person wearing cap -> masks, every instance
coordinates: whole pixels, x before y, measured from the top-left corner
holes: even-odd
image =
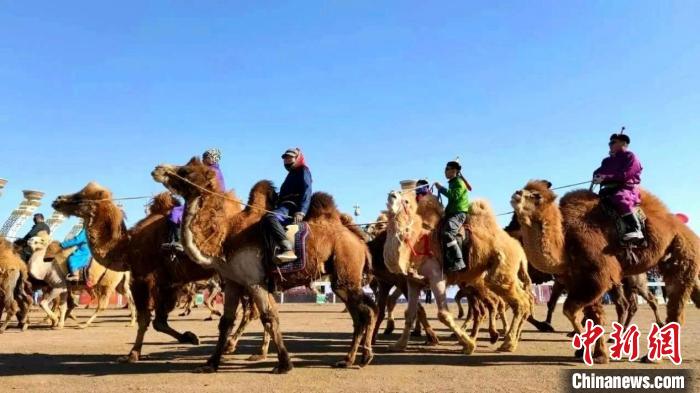
[[[168,223],[169,241],[163,244],[163,247],[168,248],[173,248],[182,251],[183,248],[180,242],[180,227],[184,211],[184,206],[177,201],[175,206],[170,212],[168,216]],[[212,148],[205,151],[202,155],[202,162],[214,171],[218,182],[218,188],[216,191],[223,193],[226,189],[222,172],[219,166],[219,162],[221,157],[220,149]]]
[[[21,256],[23,260],[28,261],[31,256],[32,252],[31,248],[27,246],[28,239],[38,235],[41,231],[46,232],[46,234],[50,234],[50,227],[46,223],[43,214],[39,213],[33,215],[33,220],[34,224],[30,230],[25,234],[25,236],[19,239],[16,239],[14,243],[21,248]]]
[[[298,224],[303,220],[309,209],[312,192],[312,177],[300,148],[290,148],[283,153],[282,157],[284,166],[288,173],[280,189],[277,204],[274,210],[264,216],[263,221],[264,228],[277,247],[275,262],[283,263],[293,261],[297,259],[293,249],[293,245],[287,238],[284,225],[291,223]]]
[[[466,265],[463,259],[462,250],[457,240],[457,236],[462,226],[466,220],[469,208],[468,191],[471,191],[471,186],[461,173],[461,166],[458,161],[450,161],[446,164],[445,173],[446,178],[449,180],[449,188],[444,187],[438,182],[433,183],[439,193],[447,197],[448,203],[445,209],[445,221],[442,230],[442,239],[444,243],[446,254],[444,259],[445,269],[448,272],[454,272],[466,269]]]
[[[593,184],[601,184],[600,197],[609,202],[621,217],[627,229],[622,240],[626,242],[640,240],[644,238],[639,220],[634,213],[634,208],[641,203],[641,196],[639,188],[641,181],[642,166],[635,154],[628,149],[630,142],[629,136],[622,133],[612,134],[609,141],[609,156],[603,159],[600,167],[593,172]]]
[[[430,193],[430,186],[428,181],[424,179],[421,179],[416,182],[416,187],[415,191],[416,197],[416,202],[419,202],[422,198]]]

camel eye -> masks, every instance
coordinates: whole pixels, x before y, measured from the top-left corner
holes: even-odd
[[[539,201],[539,200],[543,199],[542,198],[541,194],[537,193],[534,193],[532,194],[533,198],[534,198]]]

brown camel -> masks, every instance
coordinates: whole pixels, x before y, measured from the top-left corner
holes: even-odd
[[[353,365],[359,346],[363,343],[361,365],[369,364],[373,357],[371,342],[376,314],[376,304],[362,291],[363,272],[370,269],[369,251],[358,228],[347,224],[348,217],[340,214],[331,196],[324,193],[316,193],[312,196],[309,210],[305,219],[310,229],[306,245],[307,263],[302,271],[285,275],[284,279],[272,274],[263,257],[265,253],[262,229],[259,223],[265,212],[273,207],[276,193],[271,183],[266,181],[258,182],[251,190],[247,209],[239,213],[239,204],[230,193],[225,196],[216,193],[218,185],[214,171],[194,157],[186,166],[159,166],[152,173],[154,179],[185,198],[186,206],[182,229],[183,245],[188,255],[200,265],[214,269],[220,273],[226,284],[224,313],[219,325],[219,338],[215,352],[202,370],[210,372],[218,369],[231,330],[241,294],[247,290],[258,307],[266,330],[270,333],[278,351],[278,365],[272,372],[283,373],[292,370],[292,364],[282,338],[277,310],[268,288],[271,279],[277,279],[277,288],[289,288],[303,285],[310,286],[313,281],[325,275],[330,275],[332,289],[346,305],[352,317],[354,330],[351,348],[344,360],[335,364],[340,368]]]
[[[59,196],[51,205],[58,211],[65,215],[78,216],[84,220],[91,252],[96,261],[109,269],[121,271],[131,270],[133,282],[132,289],[137,311],[138,332],[133,347],[127,356],[119,359],[123,361],[136,362],[140,359],[145,332],[150,324],[152,316],[150,306],[152,296],[155,309],[155,318],[153,325],[155,330],[170,335],[182,343],[200,344],[198,337],[191,332],[180,333],[168,325],[168,315],[175,307],[177,290],[192,281],[206,280],[214,274],[213,270],[206,269],[195,263],[182,253],[174,254],[161,250],[160,245],[168,240],[167,215],[177,202],[169,193],[162,193],[153,199],[147,216],[130,229],[125,226],[122,212],[112,199],[111,191],[93,182],[75,194]]]
[[[454,274],[442,275],[442,252],[437,228],[427,229],[424,225],[424,221],[436,223],[443,214],[442,208],[436,197],[429,195],[422,198],[418,205],[415,201],[414,191],[390,192],[387,205],[389,213],[384,255],[387,266],[394,273],[406,274],[412,266],[428,280],[436,299],[439,320],[449,327],[462,345],[466,354],[471,354],[476,347],[475,340],[458,327],[447,307],[445,291],[448,283],[475,283],[484,276],[486,286],[507,302],[513,311],[513,317],[504,342],[498,350],[512,351],[516,349],[522,326],[523,319],[529,315],[533,306],[525,255],[520,245],[497,225],[493,212],[485,201],[473,201],[468,222],[469,231],[468,270]],[[406,312],[406,322],[402,336],[390,349],[395,350],[404,350],[408,342],[409,333],[417,311],[419,285],[408,279],[408,290],[409,306]]]
[[[10,321],[13,317],[17,316],[20,329],[26,330],[28,326],[28,314],[32,301],[31,293],[27,291],[28,273],[27,266],[16,251],[11,243],[0,237],[0,334],[5,331]],[[1,322],[2,312],[7,312],[6,319]]]
[[[511,202],[520,224],[524,247],[531,262],[541,271],[561,276],[565,283],[568,295],[564,305],[564,312],[578,334],[583,331],[582,322],[584,315],[598,324],[604,324],[604,311],[600,301],[603,294],[621,281],[623,276],[641,274],[658,265],[666,283],[669,296],[667,308],[667,322],[684,322],[684,307],[697,281],[700,256],[700,241],[694,233],[671,214],[658,198],[642,189],[642,208],[646,216],[646,238],[649,246],[636,250],[638,263],[633,265],[627,263],[613,221],[605,212],[597,195],[589,190],[571,191],[561,198],[559,205],[548,181],[529,181],[524,188],[513,193]],[[593,361],[599,363],[609,362],[605,340],[597,340]]]
[[[217,296],[221,293],[221,289],[218,277],[213,277],[210,279],[190,283],[184,287],[178,297],[179,301],[178,308],[184,309],[178,316],[187,316],[191,314],[192,309],[196,307],[196,297],[198,293],[206,290],[208,293],[204,300],[205,307],[209,310],[210,314],[205,320],[213,320],[213,316],[221,316],[221,312],[216,309],[213,303]]]

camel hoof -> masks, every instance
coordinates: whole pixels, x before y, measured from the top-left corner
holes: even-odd
[[[541,322],[536,326],[538,330],[538,331],[543,332],[551,333],[555,332],[555,330],[551,324],[546,322]]]
[[[0,330],[0,334],[3,334],[5,332],[6,328],[7,327],[1,327]]]
[[[352,365],[348,361],[344,360],[343,360],[335,363],[332,367],[335,368],[347,368]]]
[[[293,366],[291,362],[290,362],[286,364],[279,364],[277,367],[273,368],[272,373],[275,374],[286,374],[292,370]]]
[[[212,313],[212,314],[217,316],[220,317],[222,316],[222,313],[220,311],[216,310],[213,312]]]
[[[504,342],[497,350],[497,351],[502,352],[513,352],[515,351],[517,346],[511,342]]]
[[[438,346],[440,342],[433,339],[428,339],[422,344],[425,346]]]
[[[250,356],[245,360],[252,362],[262,361],[267,359],[267,355],[259,354],[255,354]]]
[[[213,319],[213,317],[211,316],[208,317],[203,320],[206,321],[212,321]]]
[[[216,373],[218,369],[211,365],[204,365],[206,366],[201,366],[194,369],[194,373]]]
[[[616,341],[612,338],[609,338],[607,341],[607,343],[612,344],[616,343],[614,342]]]
[[[575,351],[574,357],[577,358],[583,358],[584,351],[583,348]]]
[[[24,323],[20,328],[22,332],[24,332],[28,330],[29,326],[29,324],[28,323]]]
[[[422,337],[422,335],[420,331],[412,331],[410,335],[412,336],[410,337]]]
[[[55,326],[50,327],[54,330],[62,330],[64,327],[64,325],[58,325],[56,326]]]
[[[399,344],[391,344],[387,346],[387,350],[390,352],[404,352],[406,348],[406,347]]]
[[[374,357],[374,355],[372,351],[370,350],[371,351],[367,351],[367,353],[363,353],[360,364],[359,365],[360,367],[364,367],[370,364],[372,361]]]
[[[395,323],[393,320],[389,320],[388,322],[387,320],[387,325],[383,333],[383,335],[388,335],[392,334],[395,328]]]
[[[186,313],[182,313],[178,314],[179,317],[183,317],[186,316]]]
[[[78,329],[85,329],[90,325],[85,324],[81,324],[76,327]]]
[[[200,343],[198,336],[193,333],[189,331],[185,331],[179,341],[181,343],[189,343],[193,345],[199,345]]]
[[[594,364],[608,364],[610,360],[607,356],[601,355],[597,356],[596,355],[593,359]]]
[[[137,363],[139,360],[139,355],[137,352],[133,351],[128,355],[124,356],[120,356],[117,360],[118,363]]]
[[[490,332],[490,342],[491,344],[495,344],[498,340],[500,336],[501,335],[497,332]]]
[[[641,363],[648,364],[658,364],[659,362],[660,361],[650,360],[648,356],[649,355],[644,355],[640,360]]]
[[[570,337],[574,337],[576,333],[572,331],[572,332],[567,333],[567,335],[565,336]]]
[[[225,354],[233,354],[235,351],[237,346],[236,344],[229,341],[226,345],[223,352]]]

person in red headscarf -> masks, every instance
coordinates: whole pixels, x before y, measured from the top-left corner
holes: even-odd
[[[288,173],[280,189],[276,208],[263,218],[263,225],[267,232],[277,244],[276,261],[283,263],[298,259],[293,250],[293,245],[287,239],[284,225],[291,223],[298,224],[303,220],[309,209],[312,192],[312,178],[310,170],[306,164],[304,156],[299,148],[289,148],[282,155],[284,166]]]

